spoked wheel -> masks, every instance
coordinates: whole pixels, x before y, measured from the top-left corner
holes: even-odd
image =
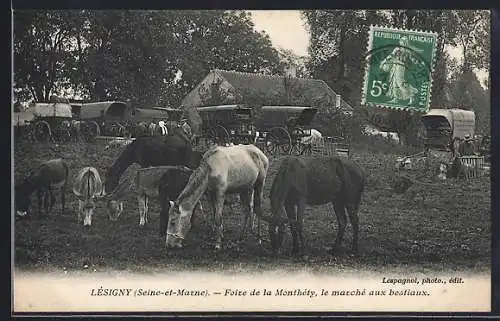
[[[54,131],[54,136],[55,140],[59,143],[66,143],[70,141],[71,141],[72,136],[71,135],[71,131],[70,127],[66,127],[64,124],[60,124],[62,125],[57,126]]]
[[[207,139],[208,137],[209,145],[210,143],[223,146],[230,143],[230,137],[228,131],[222,126],[221,125],[217,125],[209,131]]]
[[[132,137],[132,135],[131,131],[128,126],[121,124],[119,124],[119,136],[122,137],[126,138],[128,139]]]
[[[46,121],[39,121],[35,123],[34,128],[34,136],[37,142],[46,142],[50,139],[52,135],[51,131],[50,126]]]
[[[81,133],[85,141],[89,142],[94,141],[96,137],[100,135],[100,128],[96,121],[90,121],[82,124]]]
[[[266,141],[266,149],[270,154],[279,155],[285,155],[290,154],[292,146],[292,141],[290,135],[286,129],[282,127],[276,127],[271,129],[271,131],[267,134]]]

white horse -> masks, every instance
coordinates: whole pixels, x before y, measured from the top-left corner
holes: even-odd
[[[245,213],[245,219],[239,241],[243,240],[250,219],[254,212],[257,214],[257,235],[260,244],[260,218],[262,214],[263,189],[269,166],[269,161],[262,151],[253,145],[238,145],[228,147],[216,146],[210,149],[204,154],[200,165],[191,175],[186,186],[176,200],[171,203],[167,228],[166,244],[167,248],[181,248],[185,237],[190,229],[190,223],[194,208],[206,191],[214,209],[216,236],[215,249],[219,251],[222,247],[223,229],[223,207],[226,194],[239,193]]]

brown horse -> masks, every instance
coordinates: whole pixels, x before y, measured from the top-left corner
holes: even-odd
[[[345,210],[347,210],[353,229],[353,250],[357,252],[358,244],[358,210],[365,183],[365,175],[363,170],[356,164],[346,158],[334,156],[313,158],[300,158],[291,156],[284,159],[273,182],[270,195],[272,216],[263,218],[269,222],[269,232],[272,246],[275,251],[280,248],[283,240],[285,224],[288,220],[293,240],[293,253],[299,253],[299,237],[304,248],[303,220],[305,205],[316,206],[332,202],[337,217],[339,229],[334,247],[340,246],[344,235],[347,221]]]
[[[262,215],[262,208],[263,188],[269,166],[269,161],[262,151],[253,145],[238,145],[229,147],[216,146],[210,149],[204,154],[200,165],[190,177],[186,186],[174,202],[171,202],[167,229],[166,246],[170,248],[181,248],[183,240],[190,229],[190,221],[194,208],[206,191],[213,207],[216,232],[215,250],[222,249],[223,230],[223,207],[226,194],[238,193],[245,209],[246,215],[239,241],[242,241],[246,232],[247,226],[254,209],[259,219]],[[258,238],[260,244],[260,218],[257,229]]]

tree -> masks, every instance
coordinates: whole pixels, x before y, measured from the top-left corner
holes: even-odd
[[[14,61],[15,71],[14,76],[16,87],[22,91],[29,92],[35,101],[47,101],[58,81],[63,83],[65,76],[64,70],[73,57],[67,53],[71,45],[70,41],[72,34],[70,22],[71,11],[50,11],[16,10],[14,14]]]

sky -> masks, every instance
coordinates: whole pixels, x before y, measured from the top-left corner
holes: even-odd
[[[289,49],[300,56],[304,56],[308,55],[307,49],[309,41],[309,34],[304,23],[300,17],[299,11],[295,10],[257,10],[255,11],[250,11],[256,30],[261,31],[265,31],[270,37],[274,47],[279,48]],[[449,47],[447,49],[450,55],[459,59],[461,58],[461,49],[457,48]],[[488,76],[487,71],[478,71],[476,73],[481,83],[481,85]]]

